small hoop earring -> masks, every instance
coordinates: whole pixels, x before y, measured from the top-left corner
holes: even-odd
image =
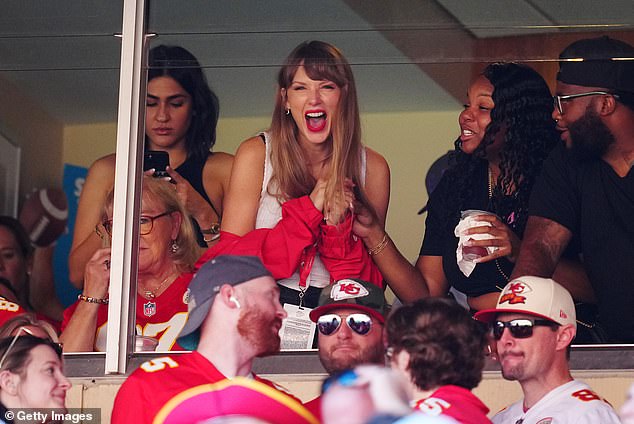
[[[286,109],[286,113],[285,113],[287,116],[290,115],[290,108],[288,109]]]
[[[177,253],[180,247],[176,241],[177,240],[172,240],[170,246],[170,252],[173,254]]]

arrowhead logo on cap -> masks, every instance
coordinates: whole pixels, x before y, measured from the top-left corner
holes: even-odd
[[[347,280],[341,280],[332,287],[330,296],[333,300],[337,301],[362,297],[369,295],[369,291],[359,283],[353,280],[345,279]]]
[[[520,281],[516,281],[508,285],[505,291],[499,300],[498,304],[501,304],[507,302],[510,304],[516,304],[520,303],[524,304],[526,300],[526,297],[521,295],[525,295],[533,291],[532,290],[529,285]]]

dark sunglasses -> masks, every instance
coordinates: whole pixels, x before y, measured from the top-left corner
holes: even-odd
[[[544,326],[555,327],[559,325],[552,321],[541,319],[515,319],[507,322],[503,321],[494,321],[491,325],[493,336],[495,340],[500,340],[505,328],[508,328],[512,336],[519,339],[532,337],[534,326]]]
[[[357,314],[352,314],[345,318],[345,321],[347,325],[351,330],[360,335],[365,335],[369,333],[372,327],[372,320],[369,315],[361,313],[355,313]],[[339,328],[342,322],[342,317],[336,314],[327,314],[320,316],[317,322],[317,327],[320,333],[327,336],[335,333]]]

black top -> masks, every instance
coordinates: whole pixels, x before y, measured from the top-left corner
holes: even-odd
[[[458,239],[454,234],[454,230],[460,219],[460,210],[475,209],[487,211],[493,211],[488,196],[488,164],[484,159],[477,169],[476,176],[472,181],[473,187],[471,198],[465,202],[465,207],[461,208],[457,203],[455,192],[446,173],[431,195],[428,204],[425,233],[420,253],[421,256],[442,256],[443,270],[450,285],[468,296],[478,296],[488,293],[500,291],[507,283],[506,276],[510,275],[514,265],[504,257],[497,260],[502,272],[498,268],[495,261],[478,264],[468,278],[457,267],[456,254]],[[511,226],[514,232],[520,236],[521,232]]]
[[[203,183],[203,170],[208,156],[213,153],[209,151],[209,155],[203,159],[195,158],[191,156],[186,159],[176,170],[181,176],[187,180],[190,184],[206,201],[212,208],[216,214],[220,219],[220,216],[206,192]],[[204,242],[202,233],[200,232],[200,228],[197,222],[192,217],[191,221],[195,230],[198,243],[201,247],[207,247],[207,243]]]
[[[630,170],[629,174],[621,179],[604,160],[580,161],[561,146],[554,150],[544,164],[542,174],[536,183],[530,202],[530,214],[550,219],[564,226],[580,239],[585,266],[598,299],[599,314],[598,320],[607,332],[612,342],[634,342],[634,172]]]
[[[14,423],[13,419],[11,419],[7,418],[6,414],[8,410],[1,402],[0,404],[0,424],[12,424]]]

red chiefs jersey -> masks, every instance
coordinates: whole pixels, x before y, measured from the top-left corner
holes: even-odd
[[[467,424],[491,424],[491,421],[486,417],[489,410],[471,391],[465,388],[453,385],[446,385],[440,387],[428,397],[420,400],[415,403],[414,409],[425,413],[429,415],[436,416],[442,415],[451,417],[460,423]]]
[[[187,319],[188,309],[185,296],[189,283],[193,277],[193,273],[183,273],[162,293],[151,301],[137,295],[136,304],[136,334],[151,337],[159,341],[156,351],[184,350],[175,342]],[[105,351],[106,339],[106,329],[108,310],[107,305],[100,305],[98,312],[94,350],[99,351]],[[64,311],[64,318],[62,324],[62,333],[65,328],[80,301],[78,301]]]
[[[0,326],[4,324],[8,320],[14,317],[22,314],[26,312],[26,310],[16,303],[8,300],[0,296]]]
[[[200,422],[217,414],[223,405],[204,403],[216,389],[214,383],[231,382],[207,359],[196,351],[175,357],[169,356],[153,359],[144,363],[133,373],[128,378],[121,387],[115,399],[112,415],[112,424],[173,423],[189,423]],[[285,411],[281,416],[277,416],[275,422],[284,423],[316,423],[317,421],[297,400],[286,393],[278,391],[280,388],[270,381],[254,376],[255,380],[275,390],[273,395],[268,397],[262,405],[250,405],[254,408],[279,407],[281,402],[286,403],[277,411]],[[248,403],[249,399],[244,398],[242,403]],[[200,408],[200,403],[207,406]]]
[[[321,413],[321,395],[309,401],[304,403],[304,407],[308,410],[320,421],[322,420]]]

